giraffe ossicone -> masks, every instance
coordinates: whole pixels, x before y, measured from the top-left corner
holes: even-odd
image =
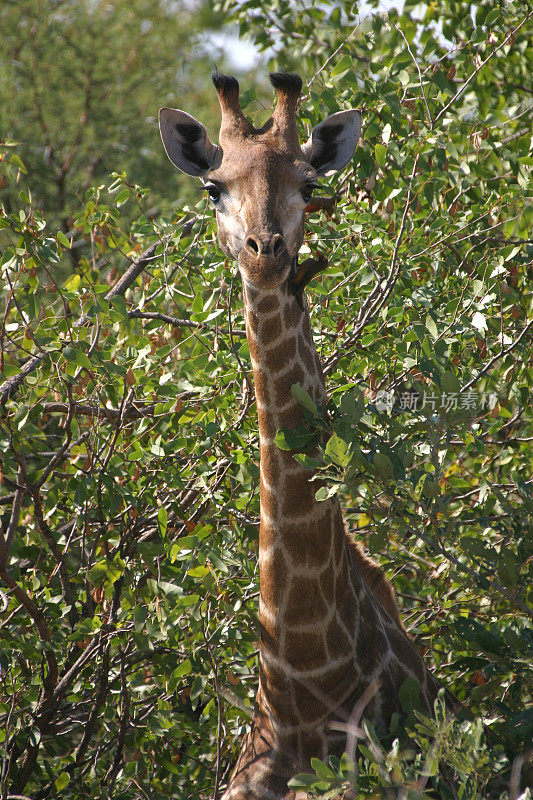
[[[337,496],[319,503],[315,498],[317,485],[289,452],[280,450],[274,442],[277,431],[300,423],[302,409],[290,390],[298,382],[319,407],[327,400],[322,369],[313,339],[308,308],[302,289],[324,262],[293,269],[304,237],[304,214],[318,178],[344,168],[353,156],[360,133],[361,115],[356,109],[337,112],[316,126],[305,143],[299,144],[296,110],[303,83],[297,74],[275,73],[269,77],[278,97],[272,117],[258,130],[245,117],[239,105],[239,83],[215,70],[213,77],[222,113],[219,145],[211,142],[203,125],[182,110],[163,108],[160,112],[160,132],[169,159],[182,171],[201,178],[215,208],[219,242],[224,253],[236,260],[242,278],[246,329],[254,376],[260,439],[259,619],[261,630],[259,687],[251,730],[245,739],[223,800],[296,798],[287,783],[293,775],[309,768],[311,758],[343,753],[355,708],[377,725],[388,725],[393,713],[402,711],[398,693],[407,677],[419,682],[421,708],[430,712],[439,687],[403,630],[392,590],[379,568],[347,537]]]

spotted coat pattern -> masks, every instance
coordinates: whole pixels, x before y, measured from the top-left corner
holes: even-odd
[[[288,451],[281,451],[273,440],[279,428],[296,426],[303,416],[300,405],[291,395],[291,385],[299,382],[317,404],[325,404],[324,378],[312,335],[307,304],[302,311],[285,284],[273,290],[260,290],[244,284],[246,328],[254,375],[260,436],[260,535],[259,548],[260,594],[259,618],[261,630],[260,677],[253,723],[223,800],[296,798],[286,783],[295,773],[309,769],[310,759],[344,752],[347,734],[342,729],[357,702],[372,682],[378,687],[363,712],[377,726],[389,723],[393,711],[399,711],[398,692],[407,676],[418,680],[421,687],[422,705],[429,711],[438,687],[396,618],[379,602],[356,567],[347,538],[338,499],[317,502],[314,496],[319,485]]]

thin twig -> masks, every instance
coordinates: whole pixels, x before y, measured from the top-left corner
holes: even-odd
[[[73,416],[79,415],[92,416],[113,421],[136,419],[140,419],[154,416],[155,408],[155,404],[142,407],[131,406],[121,415],[120,409],[95,406],[78,402],[74,402],[70,404],[59,402],[51,402],[43,404],[42,408],[44,414],[53,413],[68,413],[71,407],[73,411]]]
[[[480,71],[494,56],[517,32],[531,17],[533,15],[533,11],[530,11],[526,16],[505,38],[481,63],[474,71],[445,106],[441,110],[437,115],[434,121],[436,123],[465,91],[467,87]]]
[[[419,64],[412,51],[408,41],[405,35],[400,27],[394,22],[394,26],[401,35],[406,45],[407,49],[418,72],[421,91],[424,102],[428,116],[428,120],[431,128],[433,126],[433,122],[431,114],[427,100],[424,88],[422,76]]]
[[[229,329],[219,328],[191,320],[182,318],[178,318],[159,312],[148,312],[134,309],[128,312],[128,317],[149,320],[157,320],[178,327],[202,330],[214,333],[220,333],[226,335],[230,333]],[[232,329],[233,336],[242,337],[246,336],[245,331]]]
[[[208,657],[213,673],[216,697],[217,697],[217,738],[216,749],[217,747],[215,778],[215,784],[213,792],[213,800],[218,800],[221,768],[221,753],[223,730],[223,707],[219,681],[218,671],[216,661],[213,656],[208,638],[207,639],[203,618],[202,621],[202,631]]]
[[[6,563],[7,563],[15,533],[19,523],[20,513],[24,491],[18,488],[15,492],[11,514],[5,536],[5,544],[4,542],[5,551],[2,555]],[[22,485],[22,471],[19,465],[17,480]]]
[[[533,320],[529,320],[526,324],[518,336],[507,348],[503,349],[489,360],[479,372],[469,381],[460,388],[460,393],[464,393],[474,385],[493,365],[495,363],[506,355],[513,351],[531,327],[533,323]]]
[[[410,526],[406,525],[407,530],[413,535],[421,539],[434,551],[442,555],[459,569],[479,581],[484,578],[479,573],[468,565],[463,563],[440,544],[432,539],[421,531]],[[515,596],[506,590],[497,580],[485,578],[489,585],[513,604],[529,617],[533,620],[533,611]]]
[[[415,157],[409,180],[408,190],[399,229],[396,240],[387,277],[383,286],[378,282],[364,303],[355,321],[355,330],[341,344],[334,354],[327,359],[324,364],[324,375],[328,375],[343,356],[346,350],[354,346],[363,330],[370,320],[375,317],[393,290],[400,273],[398,262],[398,254],[405,230],[408,213],[412,197],[412,187],[418,164],[419,154],[417,153]]]

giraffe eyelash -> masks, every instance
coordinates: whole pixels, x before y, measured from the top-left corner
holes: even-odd
[[[202,191],[208,191],[210,201],[215,204],[219,201],[222,191],[221,187],[213,182],[207,182],[201,186]]]

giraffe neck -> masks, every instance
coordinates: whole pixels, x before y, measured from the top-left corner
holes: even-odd
[[[273,440],[279,428],[291,428],[303,419],[301,407],[291,394],[291,386],[298,382],[319,406],[326,400],[323,373],[313,340],[307,307],[303,312],[285,285],[275,290],[260,293],[245,285],[244,295],[247,333],[254,373],[260,437],[260,495],[261,515],[259,549],[261,650],[260,694],[283,729],[315,725],[324,719],[352,693],[360,673],[353,634],[358,622],[362,586],[351,564],[346,544],[342,515],[336,498],[321,502],[314,499],[318,484],[309,480],[311,474],[297,463],[291,452],[281,451]]]
[[[365,698],[365,716],[377,723],[388,720],[398,708],[398,690],[408,675],[417,678],[426,697],[437,694],[422,660],[396,622],[384,611],[360,578],[348,548],[340,506],[336,497],[320,503],[315,498],[317,483],[309,481],[310,473],[297,463],[290,452],[280,450],[273,440],[279,428],[295,426],[302,418],[301,407],[291,394],[291,386],[299,382],[317,404],[324,404],[326,395],[322,370],[313,340],[307,307],[302,311],[285,285],[275,290],[258,291],[244,284],[246,329],[254,373],[260,437],[260,498],[261,514],[259,544],[260,599],[259,616],[261,630],[260,678],[254,719],[223,800],[278,800],[295,797],[286,786],[289,777],[309,767],[310,759],[344,751],[346,736],[337,723],[347,722],[356,704]]]

